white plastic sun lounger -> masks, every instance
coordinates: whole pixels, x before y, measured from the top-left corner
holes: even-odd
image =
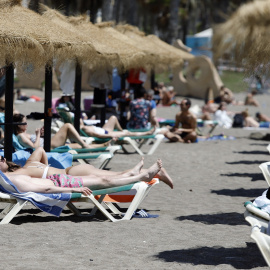
[[[245,204],[246,210],[244,214],[246,221],[252,226],[251,233],[251,237],[256,243],[266,262],[269,267],[270,267],[270,245],[269,224],[270,218],[269,214],[263,211],[256,207],[250,202],[246,202]]]
[[[20,193],[11,181],[0,171],[0,202],[9,203],[0,213],[3,217],[0,224],[8,224],[30,200],[35,206],[46,212],[59,216],[61,214],[63,207],[67,206],[74,214],[81,216],[94,216],[98,208],[109,220],[114,222],[122,220],[130,220],[133,214],[153,186],[159,183],[159,179],[153,179],[150,183],[142,182],[138,182],[133,184],[105,189],[95,190],[93,192],[90,196],[85,196],[80,193],[41,194],[32,192]],[[95,205],[90,214],[81,214],[74,204],[76,202],[90,202]],[[130,204],[127,211],[123,213],[113,204],[122,202]],[[37,201],[42,197],[41,204]],[[109,208],[109,212],[106,208]]]

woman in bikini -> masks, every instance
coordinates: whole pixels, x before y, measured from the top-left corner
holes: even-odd
[[[35,178],[49,179],[55,186],[62,187],[68,187],[77,188],[85,186],[94,189],[99,189],[124,185],[130,184],[139,181],[144,181],[148,182],[152,180],[153,177],[157,177],[166,184],[173,188],[173,181],[162,166],[161,160],[158,161],[148,169],[142,169],[143,165],[143,159],[132,169],[121,172],[114,172],[98,169],[88,164],[82,164],[62,169],[55,168],[48,165],[48,161],[45,150],[39,146],[32,154],[26,162],[25,166],[21,167],[11,162],[6,161],[2,156],[0,160],[0,170],[8,175],[8,177],[14,175],[26,175]]]
[[[73,143],[67,144],[72,148],[87,148],[91,149],[106,146],[108,146],[110,142],[107,142],[103,144],[90,144],[92,145],[87,144],[83,141],[73,125],[66,123],[60,129],[51,139],[51,149],[61,146],[65,145],[68,138],[77,143]],[[38,147],[43,147],[44,143],[43,134],[44,136],[44,128],[40,128],[36,129],[35,134],[31,134],[27,133],[27,122],[26,117],[22,114],[14,114],[13,121],[19,123],[25,123],[22,125],[18,125],[14,127],[14,132],[18,139],[21,145],[25,147],[34,149]]]

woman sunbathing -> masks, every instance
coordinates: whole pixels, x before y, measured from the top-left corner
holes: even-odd
[[[67,123],[63,125],[60,129],[51,139],[51,149],[61,146],[65,145],[68,138],[77,143],[73,143],[67,144],[72,148],[87,148],[91,149],[109,145],[109,142],[102,144],[90,144],[92,145],[87,144],[83,141],[73,125]],[[22,123],[26,123],[26,124],[18,125],[14,127],[14,132],[18,139],[21,145],[27,148],[36,148],[40,146],[43,147],[44,143],[44,128],[40,128],[36,129],[35,134],[31,134],[27,133],[27,123],[26,117],[22,114],[14,114],[13,119],[14,122]]]
[[[98,169],[88,164],[81,164],[63,169],[54,168],[49,166],[46,154],[43,148],[39,147],[32,154],[26,162],[25,166],[21,167],[11,162],[6,161],[2,156],[0,160],[0,170],[8,175],[8,176],[16,174],[25,175],[36,178],[46,178],[53,182],[55,186],[66,187],[70,187],[70,183],[72,183],[73,187],[79,187],[86,186],[93,189],[99,189],[130,184],[139,181],[144,181],[149,182],[153,177],[157,177],[166,184],[173,188],[173,182],[172,180],[164,168],[162,168],[162,163],[160,159],[153,166],[148,169],[142,169],[143,165],[143,159],[132,169],[121,172],[114,172]]]
[[[115,116],[111,116],[108,120],[103,126],[102,128],[94,126],[90,126],[82,125],[81,128],[84,132],[90,136],[101,138],[117,138],[125,136],[139,136],[150,135],[154,133],[155,129],[150,130],[145,132],[132,132],[127,130],[123,130],[118,120]]]

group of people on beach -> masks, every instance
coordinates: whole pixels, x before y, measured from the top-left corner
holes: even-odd
[[[13,117],[13,121],[20,124],[15,126],[14,132],[20,144],[26,148],[36,149],[27,161],[23,168],[13,163],[8,161],[3,157],[0,158],[0,170],[7,175],[10,180],[14,183],[20,192],[25,192],[29,191],[45,193],[72,192],[80,192],[87,196],[92,193],[91,189],[99,189],[130,184],[139,181],[151,181],[153,177],[156,177],[173,189],[173,181],[166,171],[162,166],[162,162],[159,158],[149,169],[143,169],[144,160],[142,159],[134,168],[120,172],[116,172],[98,169],[88,164],[74,166],[64,169],[59,169],[49,166],[46,154],[43,149],[44,139],[44,128],[37,128],[34,135],[27,132],[27,118],[22,114],[16,112]],[[90,136],[106,139],[111,139],[103,144],[92,144],[88,145],[80,136],[72,124],[65,123],[56,134],[51,137],[51,147],[52,149],[66,144],[68,138],[74,143],[69,143],[70,148],[98,148],[103,146],[107,146],[112,142],[123,136],[139,136],[150,135],[154,133],[156,128],[154,127],[146,131],[131,132],[123,129],[115,116],[111,116],[104,125],[103,127],[90,126],[82,125],[81,128]],[[143,98],[141,103],[147,104],[151,102]],[[146,118],[143,115],[142,119]]]
[[[28,160],[25,166],[21,168],[1,157],[0,162],[0,170],[5,173],[21,192],[31,191],[38,192],[81,192],[86,195],[91,194],[91,189],[98,189],[133,183],[139,181],[150,181],[154,176],[158,178],[173,189],[173,182],[167,172],[162,166],[162,162],[159,158],[149,169],[143,169],[143,158],[134,168],[120,172],[116,172],[101,170],[89,165],[79,165],[70,167],[63,170],[49,166],[43,147],[44,128],[37,128],[34,135],[27,133],[27,120],[25,116],[17,112],[14,116],[14,122],[23,124],[17,125],[14,132],[20,142],[24,147],[29,148],[36,149]],[[146,91],[142,87],[138,92],[136,98],[130,103],[129,128],[148,128],[152,126],[153,128],[146,131],[133,132],[123,129],[115,116],[111,116],[103,127],[89,126],[82,124],[81,127],[89,136],[92,136],[111,140],[102,144],[92,144],[88,145],[80,136],[72,124],[64,124],[59,130],[51,139],[51,147],[54,148],[64,145],[68,137],[72,142],[69,146],[73,148],[96,148],[109,145],[112,140],[116,140],[123,136],[137,136],[148,135],[159,132],[163,134],[170,142],[191,143],[197,142],[197,118],[191,110],[191,102],[189,98],[184,98],[177,103],[180,107],[180,111],[176,114],[174,125],[157,130],[159,125],[156,116],[156,108],[157,102],[153,101],[154,91]],[[227,88],[222,87],[220,93],[219,99],[215,100],[221,103],[208,102],[203,107],[203,112],[206,120],[210,112],[224,119],[229,123],[229,113],[226,109],[226,104],[236,104],[232,94]],[[257,125],[256,121],[242,111],[243,118],[247,125]],[[258,113],[257,117],[261,120],[270,120],[267,116]],[[246,97],[252,103],[253,93],[252,93]],[[256,106],[256,102],[251,104]]]

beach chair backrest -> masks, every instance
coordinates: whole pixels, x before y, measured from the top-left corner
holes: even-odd
[[[264,176],[264,177],[270,187],[270,162],[266,162],[261,164],[260,163],[259,167],[261,170]]]
[[[69,112],[66,108],[62,108],[58,107],[56,109],[58,113],[65,123],[69,123],[73,124],[73,118],[70,112],[70,110]]]

